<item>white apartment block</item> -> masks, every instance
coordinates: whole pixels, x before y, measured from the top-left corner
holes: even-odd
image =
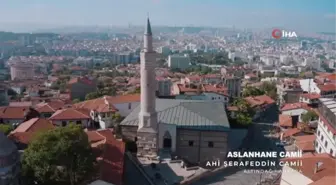
[[[316,131],[315,151],[318,153],[327,153],[331,155],[332,156],[336,157],[336,103],[335,99],[327,98],[320,98],[320,102],[318,110],[320,115],[319,118],[318,123],[318,127]]]

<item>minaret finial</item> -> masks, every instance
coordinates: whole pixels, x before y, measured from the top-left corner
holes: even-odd
[[[147,23],[145,33],[145,35],[150,35],[151,37],[152,33],[149,17],[149,13],[148,12]]]

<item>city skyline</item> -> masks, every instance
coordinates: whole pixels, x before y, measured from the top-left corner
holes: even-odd
[[[67,26],[124,26],[129,24],[136,25],[143,25],[148,12],[154,25],[167,26],[186,26],[191,25],[196,26],[229,27],[259,29],[267,28],[282,27],[299,31],[320,32],[335,32],[335,1],[331,0],[323,0],[323,3],[312,0],[296,0],[294,3],[289,0],[276,0],[272,1],[262,0],[256,0],[252,2],[247,0],[206,0],[142,0],[138,1],[132,0],[114,1],[116,0],[101,0],[98,2],[86,0],[76,0],[68,1],[62,0],[45,2],[41,0],[36,0],[27,2],[22,0],[16,0],[12,1],[4,0],[0,0],[0,30],[11,31],[26,31],[23,29],[40,29]]]

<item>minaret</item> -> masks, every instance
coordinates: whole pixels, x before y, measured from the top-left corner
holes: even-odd
[[[150,22],[148,17],[147,24],[145,29],[144,38],[144,47],[141,53],[140,76],[141,74],[141,99],[139,116],[139,120],[137,136],[137,140],[138,154],[143,155],[155,155],[156,157],[158,151],[157,146],[158,145],[157,132],[158,126],[157,115],[155,107],[156,95],[155,96],[156,89],[155,66],[156,62],[157,54],[153,49],[152,40],[152,32]]]

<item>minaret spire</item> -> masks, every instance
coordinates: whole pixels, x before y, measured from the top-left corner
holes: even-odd
[[[152,40],[152,32],[149,18],[147,18],[147,23],[145,28],[144,37],[144,48],[141,53],[140,69],[141,83],[140,81],[141,95],[138,130],[137,133],[137,141],[138,153],[142,155],[149,154],[153,155],[157,155],[158,149],[158,121],[156,109],[156,94],[155,94],[157,86],[155,76],[155,66],[157,54],[153,49]]]
[[[147,22],[144,35],[144,51],[147,52],[151,52],[153,51],[152,40],[152,31],[149,16],[147,19]]]

